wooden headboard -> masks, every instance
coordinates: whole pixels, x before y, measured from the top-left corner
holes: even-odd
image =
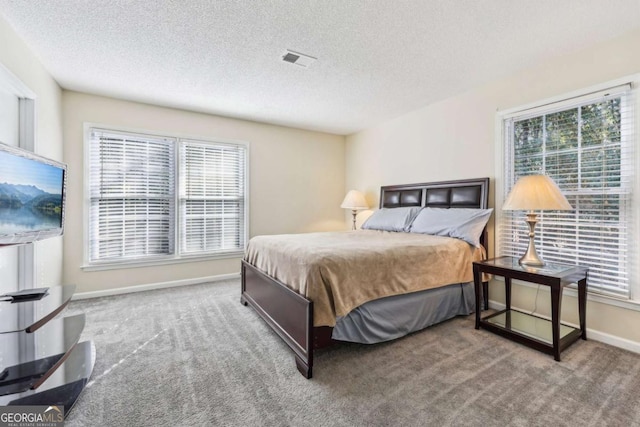
[[[412,207],[457,208],[479,208],[484,209],[488,208],[489,186],[489,178],[472,179],[401,185],[381,186],[380,201],[380,208]],[[489,251],[486,226],[480,240],[482,245]]]

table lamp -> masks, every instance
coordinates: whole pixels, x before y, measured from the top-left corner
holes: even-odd
[[[557,185],[550,177],[543,175],[529,175],[520,178],[512,189],[503,206],[503,210],[527,210],[527,217],[526,221],[529,227],[529,240],[528,247],[525,253],[519,260],[520,265],[538,267],[544,266],[544,262],[538,255],[535,246],[534,239],[537,220],[537,214],[533,211],[540,210],[571,210],[572,207],[562,193]]]
[[[353,218],[352,229],[355,230],[356,228],[356,219],[357,211],[360,210],[368,209],[369,207],[364,196],[361,192],[354,190],[350,190],[345,197],[340,208],[351,209]]]

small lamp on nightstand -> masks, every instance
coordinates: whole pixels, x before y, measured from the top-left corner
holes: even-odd
[[[368,209],[369,207],[364,196],[361,192],[354,190],[350,190],[345,197],[340,208],[351,209],[353,218],[352,229],[355,230],[356,228],[356,219],[357,211],[360,210]]]
[[[544,262],[538,255],[535,246],[534,239],[537,220],[537,216],[534,210],[569,210],[573,209],[557,185],[550,177],[543,175],[531,175],[521,177],[515,184],[507,198],[503,206],[503,210],[527,210],[527,217],[526,221],[529,227],[529,242],[528,247],[524,255],[519,259],[519,263],[526,266],[539,267],[544,266]]]

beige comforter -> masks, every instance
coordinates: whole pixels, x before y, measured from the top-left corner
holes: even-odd
[[[370,230],[359,230],[348,232],[331,232],[253,237],[249,243],[245,260],[314,302],[314,326],[334,326],[338,316],[343,316],[364,303],[382,297],[407,293],[473,280],[472,262],[483,258],[483,249],[475,248],[463,241],[452,238],[410,233],[385,232]]]

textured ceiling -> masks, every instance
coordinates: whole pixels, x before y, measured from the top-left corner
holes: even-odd
[[[63,88],[148,103],[346,135],[414,109],[445,98],[555,56],[565,54],[614,37],[640,26],[640,0],[242,0],[78,0],[18,1],[0,0],[0,12],[33,50]],[[319,58],[308,69],[280,61],[286,48]]]

